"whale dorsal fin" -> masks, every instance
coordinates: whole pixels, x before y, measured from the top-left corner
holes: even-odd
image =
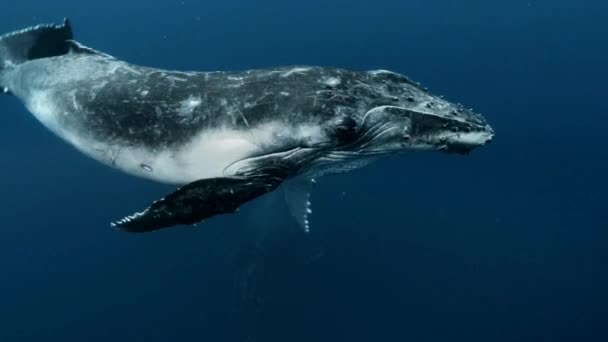
[[[62,25],[40,25],[0,36],[0,68],[7,67],[23,63],[30,60],[58,56],[63,55],[69,52],[69,46],[68,41],[73,39],[73,34],[71,25],[66,17]]]

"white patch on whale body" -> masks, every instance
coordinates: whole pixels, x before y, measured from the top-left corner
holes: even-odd
[[[291,138],[298,139],[314,144],[326,138],[321,128],[317,125],[305,125],[286,127],[284,123],[272,122],[247,130],[237,130],[230,128],[221,128],[204,130],[192,138],[190,142],[180,147],[156,151],[151,151],[145,148],[122,148],[117,156],[113,161],[113,166],[131,174],[164,183],[175,184],[186,184],[200,179],[222,177],[233,175],[239,169],[229,168],[233,164],[256,155],[262,155],[267,148],[276,144],[283,134]],[[150,168],[142,170],[142,164]]]
[[[378,69],[380,70],[372,70],[368,71],[368,73],[375,76],[375,75],[388,74],[392,74],[401,76],[401,75],[395,72],[388,70],[382,69]]]
[[[299,73],[303,73],[307,72],[311,70],[311,68],[303,67],[298,67],[282,73],[281,76],[282,77],[286,77]]]
[[[178,109],[178,113],[182,116],[191,116],[196,108],[201,105],[202,101],[201,97],[199,96],[193,96],[191,95],[185,100],[181,102],[180,101],[180,105]]]
[[[144,147],[132,148],[122,148],[113,162],[114,166],[129,174],[154,180],[159,182],[173,184],[186,184],[200,179],[220,177],[224,176],[224,169],[231,164],[246,157],[259,150],[258,146],[241,133],[233,130],[223,129],[203,132],[193,138],[190,143],[178,148],[169,148],[158,151],[152,151]],[[148,167],[143,170],[142,165]]]
[[[323,82],[326,85],[334,87],[339,85],[341,82],[341,80],[339,78],[335,77],[331,77],[324,79]]]

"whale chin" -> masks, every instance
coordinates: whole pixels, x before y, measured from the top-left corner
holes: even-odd
[[[475,132],[471,132],[461,133],[455,134],[447,138],[447,143],[445,148],[445,152],[459,154],[469,154],[473,150],[478,147],[486,145],[492,142],[494,137],[494,133],[492,129],[487,125],[486,130]]]

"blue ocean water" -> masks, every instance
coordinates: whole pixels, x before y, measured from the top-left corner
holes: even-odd
[[[526,0],[494,1],[405,0],[355,1],[187,1],[143,0],[94,2],[25,0],[2,4],[0,33],[70,17],[78,41],[134,63],[182,70],[227,70],[299,64],[336,66],[354,69],[390,69],[407,75],[449,99],[467,104],[482,112],[496,131],[496,142],[465,157],[439,154],[409,154],[383,160],[356,172],[320,179],[313,195],[312,235],[305,236],[297,230],[277,193],[246,205],[238,215],[215,218],[195,229],[179,228],[146,235],[131,235],[111,230],[108,223],[168,193],[172,188],[127,176],[86,158],[48,132],[13,97],[0,97],[0,147],[2,154],[0,212],[0,341],[508,341],[608,341],[608,227],[605,195],[608,191],[607,101],[608,51],[605,1]]]

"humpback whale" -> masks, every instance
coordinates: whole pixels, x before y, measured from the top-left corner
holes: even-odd
[[[40,25],[0,36],[0,89],[20,99],[28,110],[47,128],[85,154],[103,163],[132,175],[177,186],[176,191],[152,203],[142,211],[112,223],[116,229],[131,232],[147,232],[178,225],[192,225],[214,216],[236,212],[241,205],[282,186],[291,213],[303,229],[309,230],[310,190],[314,178],[358,168],[378,158],[406,151],[436,151],[464,154],[491,141],[495,133],[481,115],[430,93],[427,89],[403,75],[385,70],[357,71],[326,67],[300,66],[238,71],[191,72],[165,70],[131,64],[77,42],[69,22],[66,18],[62,24]]]

